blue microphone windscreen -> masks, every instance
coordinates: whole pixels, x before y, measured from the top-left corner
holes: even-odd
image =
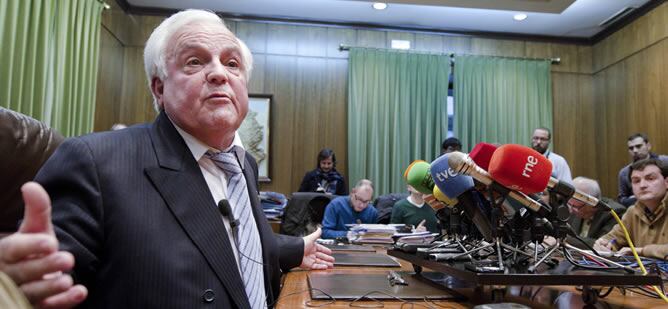
[[[442,155],[431,163],[431,171],[432,178],[436,186],[449,198],[456,198],[463,193],[474,187],[473,177],[457,174],[449,167],[448,160],[449,153]]]

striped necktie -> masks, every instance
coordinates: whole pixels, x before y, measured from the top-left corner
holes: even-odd
[[[267,305],[264,284],[262,248],[258,230],[251,209],[250,199],[245,178],[233,149],[231,152],[207,153],[208,157],[228,176],[227,195],[228,200],[233,209],[234,216],[240,223],[235,240],[238,251],[242,277],[245,285],[245,290],[252,308],[265,308]]]

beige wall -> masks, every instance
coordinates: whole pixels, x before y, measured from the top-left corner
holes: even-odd
[[[416,50],[521,57],[561,57],[561,65],[553,65],[554,121],[554,150],[565,156],[571,165],[574,175],[585,175],[596,178],[609,177],[624,160],[624,150],[622,138],[608,133],[607,121],[601,118],[601,109],[611,116],[629,114],[608,103],[609,91],[605,96],[599,88],[619,80],[614,67],[635,56],[656,73],[651,76],[642,77],[642,89],[665,82],[665,44],[653,47],[657,37],[665,37],[665,32],[654,28],[646,40],[635,39],[633,32],[627,35],[634,38],[636,49],[625,46],[626,38],[615,35],[595,46],[494,39],[421,33],[238,21],[228,21],[228,26],[249,45],[254,54],[256,66],[248,88],[251,93],[273,94],[271,137],[271,183],[262,185],[261,189],[289,194],[297,189],[305,172],[315,167],[317,152],[324,147],[334,148],[339,162],[338,168],[345,176],[347,169],[347,117],[346,113],[347,89],[347,52],[338,51],[339,44],[385,48],[389,46],[392,39],[407,39],[413,42]],[[126,15],[117,6],[103,13],[96,122],[95,130],[105,130],[116,122],[134,123],[150,121],[155,117],[142,67],[142,47],[151,30],[161,21],[163,17]],[[643,27],[634,26],[638,22],[653,26],[656,22],[666,28],[666,4],[631,25],[635,31],[645,31]],[[623,45],[627,53],[612,53],[601,44]],[[593,147],[620,152],[620,156],[609,157]],[[664,69],[660,71],[649,64],[653,58],[660,59]],[[604,182],[604,193],[615,194],[609,182]],[[651,135],[658,139],[659,133],[648,129]],[[637,50],[646,50],[648,55],[642,56]],[[660,11],[664,18],[652,15]],[[601,133],[616,138],[602,138]],[[646,104],[643,99],[635,104]]]

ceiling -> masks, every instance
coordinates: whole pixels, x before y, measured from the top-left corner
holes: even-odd
[[[432,31],[484,35],[540,37],[576,41],[592,41],[619,25],[625,23],[665,0],[389,0],[387,9],[380,11],[371,8],[372,1],[362,0],[164,0],[117,0],[120,6],[130,13],[163,13],[188,8],[208,9],[220,13],[224,16],[276,21],[331,24],[399,29],[417,31]],[[626,8],[632,8],[622,16],[604,25],[600,24]],[[521,12],[528,16],[523,22],[515,21],[512,16]]]

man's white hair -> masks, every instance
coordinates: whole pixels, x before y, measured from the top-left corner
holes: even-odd
[[[598,199],[602,198],[601,197],[601,190],[599,185],[596,180],[581,176],[574,178],[573,183],[575,187],[580,189],[586,193]]]
[[[224,22],[219,16],[212,12],[203,10],[189,9],[172,15],[155,28],[146,43],[144,50],[144,65],[149,87],[151,88],[152,79],[156,77],[164,81],[167,76],[166,62],[167,60],[167,45],[172,36],[176,33],[183,27],[191,23],[202,23],[209,22],[219,24],[229,31]],[[253,60],[251,52],[245,43],[235,36],[235,38],[240,46],[242,67],[246,77],[246,81],[250,80],[250,76],[253,68]],[[156,96],[153,94],[153,102],[155,110],[159,112],[159,107]]]

